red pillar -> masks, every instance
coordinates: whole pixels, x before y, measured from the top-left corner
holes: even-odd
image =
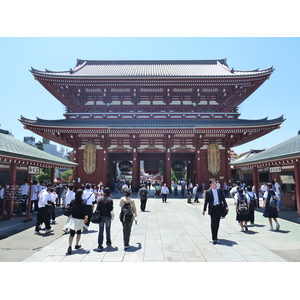
[[[134,191],[138,191],[140,184],[140,169],[137,150],[136,148],[133,149],[132,158],[132,190]]]
[[[226,161],[227,159],[226,164],[226,178],[225,182],[226,181],[228,185],[230,185],[229,183],[231,182],[232,178],[231,172],[230,159],[230,147],[226,147],[225,150],[226,148]]]
[[[196,149],[196,183],[200,184],[199,185],[199,187],[202,181],[201,180],[201,160],[200,151],[200,147]]]
[[[254,191],[258,198],[257,201],[257,207],[259,207],[259,188],[258,184],[259,186],[258,177],[258,170],[256,166],[254,166],[252,171],[253,177],[253,179]]]
[[[49,176],[51,176],[50,180],[53,185],[55,181],[55,168],[51,168],[51,175]]]
[[[104,149],[103,152],[102,157],[101,155],[102,159],[102,173],[103,183],[105,186],[109,186],[108,179],[108,175],[107,177],[108,171],[107,173],[108,168],[107,163],[108,156],[107,155],[107,149]]]
[[[171,191],[171,153],[169,148],[167,148],[166,151],[164,167],[164,181],[167,185],[167,186]]]
[[[298,215],[300,218],[300,177],[299,162],[297,161],[294,162],[294,166],[295,184],[295,189],[296,193],[295,193],[297,204]]]

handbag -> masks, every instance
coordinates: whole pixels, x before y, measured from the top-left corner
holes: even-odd
[[[220,205],[221,209],[221,217],[224,218],[225,218],[228,213],[228,211],[227,211],[225,206],[224,206],[222,202],[221,203]]]
[[[71,216],[72,212],[72,207],[71,206],[67,206],[65,209],[63,214],[68,217]]]
[[[96,209],[94,213],[92,215],[90,219],[91,222],[97,224],[98,224],[102,221],[102,217],[100,211],[101,210]]]
[[[68,206],[67,204],[67,207],[65,209],[63,214],[68,217],[72,215],[72,210],[74,202],[74,200],[72,200]]]

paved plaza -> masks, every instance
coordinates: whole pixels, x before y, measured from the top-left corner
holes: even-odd
[[[0,236],[18,226],[22,226],[27,228],[6,238],[0,239],[0,261],[22,262],[289,262],[300,261],[300,220],[292,210],[284,209],[279,213],[280,230],[271,232],[269,228],[268,220],[262,216],[263,209],[259,208],[255,214],[255,226],[249,226],[248,232],[241,232],[240,228],[235,220],[235,211],[232,199],[227,199],[230,211],[227,217],[221,220],[218,245],[212,245],[210,226],[210,218],[208,214],[202,215],[203,201],[200,197],[200,203],[188,204],[186,199],[170,196],[167,203],[162,203],[161,199],[155,198],[150,194],[145,212],[140,212],[138,198],[133,194],[138,210],[138,224],[133,224],[129,250],[124,251],[122,236],[122,225],[118,218],[120,194],[114,193],[114,204],[115,218],[111,226],[112,246],[101,252],[97,251],[98,224],[91,224],[88,232],[83,232],[81,240],[82,248],[77,250],[73,250],[70,255],[66,255],[69,235],[61,231],[67,218],[61,214],[61,208],[56,208],[60,215],[56,219],[57,223],[51,226],[55,231],[47,235],[43,233],[39,235],[34,235],[35,215],[33,220],[25,223],[19,218],[18,222],[14,219],[0,222]]]

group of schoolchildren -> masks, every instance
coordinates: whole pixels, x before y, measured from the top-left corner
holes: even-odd
[[[71,185],[68,188],[65,199],[65,213],[68,217],[63,229],[65,233],[70,233],[69,238],[69,244],[67,250],[67,254],[71,254],[73,241],[76,233],[75,246],[76,250],[81,248],[80,241],[82,231],[88,231],[92,216],[96,211],[100,211],[101,219],[98,223],[99,224],[98,241],[98,251],[102,252],[104,249],[103,245],[104,241],[104,227],[106,234],[106,246],[111,248],[111,234],[110,236],[111,223],[114,218],[114,210],[113,201],[111,198],[111,192],[110,188],[106,187],[101,182],[96,186],[88,183],[75,191],[75,187]],[[128,249],[132,225],[137,216],[137,213],[134,201],[130,198],[131,194],[131,190],[124,187],[122,190],[124,195],[120,200],[120,205],[121,209],[120,218],[123,228],[123,232],[124,250]],[[127,209],[129,211],[125,217],[121,218],[121,214]],[[48,229],[49,224],[45,222],[46,228],[46,232],[50,232],[51,228]],[[46,195],[43,202],[46,204],[49,197]],[[45,220],[40,219],[36,224],[40,226],[40,222]],[[38,234],[38,227],[35,228]],[[44,210],[39,208],[39,212]]]
[[[254,225],[254,212],[257,207],[259,207],[258,199],[251,186],[248,186],[244,188],[242,187],[240,182],[238,180],[236,184],[230,191],[230,194],[235,201],[236,215],[236,219],[241,227],[241,231],[248,231],[248,221],[252,225]],[[280,225],[277,220],[278,216],[278,200],[280,199],[277,193],[273,189],[272,183],[266,183],[267,190],[263,192],[263,205],[264,209],[263,216],[268,218],[270,226],[270,231],[279,230]],[[275,223],[275,228],[274,230],[273,224],[273,220]]]

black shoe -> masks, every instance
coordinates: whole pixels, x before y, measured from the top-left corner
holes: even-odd
[[[98,251],[101,252],[103,251],[103,247],[102,246],[98,246]]]
[[[81,245],[75,245],[75,249],[78,249],[82,247]]]
[[[70,254],[71,254],[72,250],[70,245],[67,250],[67,253]]]
[[[213,242],[213,244],[217,244],[217,239],[214,239]]]

